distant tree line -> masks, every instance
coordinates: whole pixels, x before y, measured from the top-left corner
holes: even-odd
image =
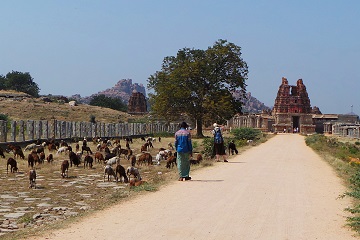
[[[5,76],[1,75],[0,76],[0,90],[13,90],[26,93],[34,97],[39,97],[39,92],[40,90],[38,86],[33,80],[33,79],[28,71],[24,73],[16,71],[8,72]]]
[[[104,94],[99,94],[101,95],[97,95],[92,98],[89,104],[95,106],[105,107],[108,108],[120,111],[126,112],[127,110],[127,105],[119,98],[114,98],[105,96]]]
[[[34,97],[39,97],[39,93],[40,89],[37,83],[34,82],[29,72],[12,71],[8,73],[4,76],[0,74],[0,90],[12,90],[26,93]],[[90,105],[103,107],[126,112],[127,110],[127,105],[120,98],[116,98],[108,97],[104,95],[97,95],[90,100]],[[61,98],[56,100],[63,100],[64,102],[68,102],[68,100],[65,96]],[[49,99],[51,98],[52,95],[48,95]]]

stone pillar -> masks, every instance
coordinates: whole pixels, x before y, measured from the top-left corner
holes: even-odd
[[[1,120],[0,121],[0,142],[7,142],[7,121]]]
[[[27,123],[27,130],[28,136],[27,140],[33,140],[34,138],[34,121],[32,120],[28,120]]]
[[[25,140],[25,124],[23,120],[21,120],[18,122],[19,134],[19,138],[18,138],[20,142],[24,142]]]

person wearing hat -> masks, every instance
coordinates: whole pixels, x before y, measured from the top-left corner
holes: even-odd
[[[191,180],[191,177],[189,176],[190,168],[190,157],[192,157],[192,150],[193,152],[191,137],[190,131],[186,130],[189,126],[186,122],[182,122],[180,125],[180,129],[175,133],[175,148],[177,152],[177,165],[179,173],[179,181],[187,180]]]
[[[224,141],[222,136],[222,132],[223,126],[220,125],[216,123],[214,123],[213,126],[214,128],[212,132],[214,136],[214,154],[215,152],[217,162],[220,162],[220,156],[224,156],[223,157],[224,162],[228,162],[226,159],[226,154],[224,145]]]

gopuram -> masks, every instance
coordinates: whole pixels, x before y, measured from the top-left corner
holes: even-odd
[[[147,112],[147,105],[145,96],[141,93],[134,90],[132,93],[132,94],[129,99],[128,106],[128,113],[133,114],[143,114]]]
[[[286,78],[282,78],[282,84],[280,85],[272,112],[272,116],[274,117],[273,132],[282,132],[293,133],[293,132],[306,134],[315,132],[315,125],[313,124],[312,113],[312,109],[310,104],[310,100],[305,86],[303,83],[302,79],[297,80],[296,86],[288,84],[288,80]]]

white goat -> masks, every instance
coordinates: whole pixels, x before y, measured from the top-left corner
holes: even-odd
[[[116,156],[117,157],[113,157],[106,161],[105,160],[106,165],[110,165],[110,166],[114,164],[120,164],[120,158]]]
[[[34,143],[27,145],[24,149],[24,151],[29,150],[35,149],[37,146],[35,143]]]
[[[63,153],[65,153],[68,149],[68,147],[66,146],[62,146],[64,147],[61,147],[58,149],[56,154]]]

